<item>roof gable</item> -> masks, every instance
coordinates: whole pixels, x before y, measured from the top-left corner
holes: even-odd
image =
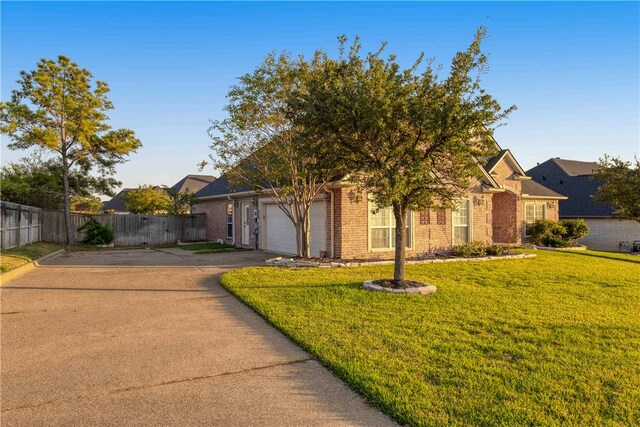
[[[186,176],[171,187],[172,190],[178,192],[178,193],[187,191],[188,190],[194,193],[196,193],[210,183],[215,180],[215,177],[211,175],[197,175],[191,174]]]

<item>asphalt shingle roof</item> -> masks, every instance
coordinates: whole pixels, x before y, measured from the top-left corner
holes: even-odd
[[[598,168],[598,163],[594,162],[588,162],[555,158],[552,159],[568,176],[573,176],[592,175]]]
[[[547,187],[532,180],[526,180],[522,182],[522,194],[526,194],[531,196],[552,197],[562,197],[564,196],[552,190]]]
[[[171,189],[177,192],[184,192],[188,191],[196,193],[203,188],[216,179],[215,176],[209,175],[197,175],[191,174],[186,176],[171,187]]]
[[[112,210],[118,212],[127,212],[125,204],[125,196],[134,188],[124,188],[111,199],[111,200],[103,202],[101,209],[103,211]]]

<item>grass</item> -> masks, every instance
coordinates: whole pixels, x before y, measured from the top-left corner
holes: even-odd
[[[633,425],[640,417],[640,257],[598,252],[536,252],[537,258],[471,263],[407,265],[407,278],[437,285],[440,291],[428,297],[376,293],[360,289],[363,280],[392,277],[392,266],[328,269],[312,268],[252,267],[224,274],[221,284],[316,357],[366,398],[405,425]]]
[[[41,242],[30,244],[18,248],[14,248],[9,250],[3,251],[1,255],[0,270],[2,272],[6,272],[56,251],[62,248],[62,246],[57,244]]]
[[[247,250],[243,248],[238,248],[232,245],[221,243],[210,242],[208,243],[203,243],[183,244],[178,246],[184,250],[192,251],[196,254],[211,254],[227,252]]]

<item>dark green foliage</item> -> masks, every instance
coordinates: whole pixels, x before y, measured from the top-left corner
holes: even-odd
[[[308,134],[330,146],[332,159],[341,160],[354,173],[348,177],[366,191],[377,208],[392,207],[396,223],[395,281],[404,279],[405,251],[405,220],[408,210],[421,210],[435,207],[452,208],[475,186],[480,173],[477,160],[495,155],[496,149],[493,133],[515,107],[505,109],[481,86],[481,78],[488,69],[487,57],[480,48],[487,29],[480,27],[468,49],[454,54],[448,76],[437,75],[440,69],[432,61],[422,64],[423,55],[411,66],[407,67],[390,54],[385,53],[386,43],[377,51],[364,54],[358,39],[349,47],[344,36],[340,38],[339,57],[333,58],[324,52],[316,52],[305,90],[295,100],[295,122],[300,124]]]
[[[531,226],[529,240],[533,244],[550,247],[566,247],[570,245],[570,243],[566,236],[567,236],[567,229],[561,224],[555,221],[549,220],[538,220]]]
[[[486,256],[487,252],[486,245],[481,242],[472,242],[460,245],[457,245],[452,248],[452,254],[459,257],[479,257]]]
[[[498,244],[492,244],[494,245],[487,246],[486,251],[487,255],[495,256],[499,256],[504,255],[505,251],[505,249],[504,245]]]
[[[615,209],[615,213],[621,218],[630,219],[640,222],[640,158],[636,157],[634,163],[624,161],[618,158],[613,158],[606,155],[599,162],[599,169],[591,178],[604,182],[598,189],[595,199],[596,202],[605,203],[610,203]]]
[[[62,168],[57,160],[51,159],[44,160],[39,156],[34,156],[4,165],[0,171],[0,179],[2,183],[0,190],[2,200],[52,210],[64,210],[64,191],[62,175]],[[87,209],[78,209],[76,205],[82,200],[89,200],[94,198],[93,194],[100,194],[113,195],[113,189],[122,183],[111,177],[104,175],[93,176],[90,168],[76,168],[69,172],[69,182],[72,210],[82,210],[87,211]]]
[[[86,224],[79,228],[79,231],[85,231],[85,237],[82,242],[83,243],[91,245],[103,245],[111,243],[114,239],[114,232],[111,226],[99,222],[93,218],[90,218]]]
[[[589,228],[583,219],[574,219],[570,220],[563,220],[559,223],[566,229],[565,239],[572,243],[576,240],[581,238],[585,236],[589,233]]]

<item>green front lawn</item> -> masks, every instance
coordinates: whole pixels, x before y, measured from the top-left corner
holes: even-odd
[[[246,268],[225,274],[220,282],[227,288],[343,378],[351,386],[401,423],[415,425],[471,424],[476,425],[632,425],[640,419],[640,257],[596,252],[536,252],[537,258],[484,262],[407,265],[407,278],[437,285],[440,291],[428,297],[384,294],[363,290],[360,286],[365,279],[392,277],[392,266],[332,269],[265,267]]]
[[[212,254],[226,252],[246,250],[242,248],[236,248],[235,246],[223,243],[208,242],[210,243],[203,243],[183,244],[179,246],[181,249],[191,251],[197,254]]]
[[[19,248],[15,248],[1,252],[0,272],[4,272],[8,271],[63,248],[62,246],[57,244],[42,242],[38,242],[32,244],[26,245]]]

